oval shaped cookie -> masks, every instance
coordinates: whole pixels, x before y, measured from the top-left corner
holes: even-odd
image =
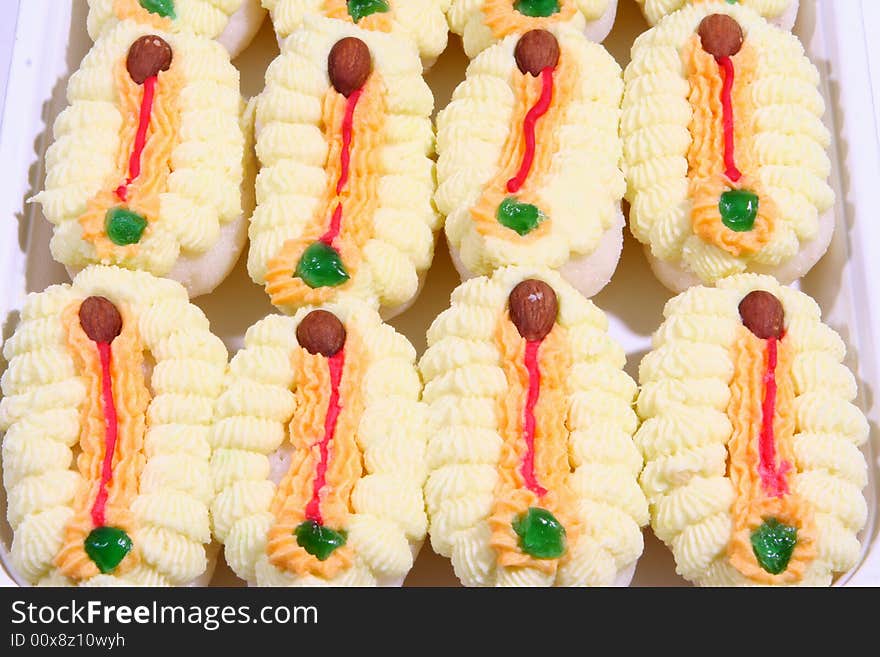
[[[89,11],[87,24],[89,34],[93,40],[97,40],[103,32],[113,28],[119,21],[130,20],[167,32],[186,32],[212,39],[216,39],[230,52],[230,56],[234,58],[248,45],[256,34],[267,13],[258,0],[88,0]]]
[[[861,550],[858,534],[866,522],[867,506],[861,491],[867,482],[867,464],[858,447],[868,439],[868,422],[854,402],[857,392],[854,376],[842,362],[846,351],[840,336],[821,322],[819,307],[809,296],[778,284],[772,277],[745,274],[718,281],[717,288],[695,287],[669,301],[664,311],[665,320],[653,337],[654,348],[640,363],[640,392],[636,408],[644,422],[634,438],[647,463],[639,481],[651,505],[653,531],[673,550],[678,573],[699,585],[825,585],[857,563]]]
[[[357,24],[361,29],[394,34],[411,41],[416,45],[425,69],[430,68],[447,46],[448,28],[445,12],[451,0],[263,0],[263,4],[269,9],[275,31],[282,40],[301,27],[305,16],[318,15]]]
[[[791,30],[796,20],[800,0],[736,0],[734,4],[738,3],[753,10],[769,21],[783,29]],[[707,0],[636,0],[641,6],[643,13],[650,24],[655,25],[663,18],[689,4],[696,4]],[[708,0],[709,4],[714,0]],[[721,4],[719,1],[714,4]]]
[[[618,134],[622,88],[620,68],[606,50],[570,28],[555,24],[548,29],[508,37],[481,53],[469,66],[465,81],[458,86],[449,105],[437,115],[438,189],[435,199],[438,209],[447,215],[445,230],[453,259],[463,279],[491,273],[495,268],[511,265],[529,265],[561,268],[563,277],[589,297],[608,284],[621,253],[623,220],[620,203],[626,187],[619,165],[622,147]]]
[[[617,10],[617,0],[451,0],[448,12],[448,21],[453,32],[461,36],[466,54],[474,59],[481,51],[513,34],[521,34],[534,29],[545,29],[550,30],[559,25],[565,25],[583,33],[591,41],[602,42],[612,28]]]
[[[402,583],[423,540],[427,523],[422,495],[426,434],[425,409],[420,401],[421,385],[415,366],[415,352],[408,341],[383,322],[372,308],[350,300],[317,308],[304,308],[291,318],[273,314],[249,328],[244,347],[233,359],[227,385],[219,400],[209,439],[213,452],[211,469],[217,495],[212,508],[215,535],[224,543],[226,560],[239,577],[257,586],[324,585],[355,586],[396,586]]]
[[[306,17],[303,28],[286,40],[282,54],[270,65],[257,110],[257,151],[262,167],[257,179],[257,208],[251,221],[248,271],[255,282],[265,286],[273,305],[290,314],[300,307],[328,302],[348,293],[378,306],[386,317],[397,313],[414,299],[433,256],[434,233],[440,226],[431,201],[434,186],[433,133],[430,117],[434,102],[412,45],[392,35],[364,30],[353,24],[325,18]]]
[[[174,585],[207,584],[214,566],[209,513],[211,498],[209,427],[227,366],[227,352],[222,342],[210,333],[208,321],[178,283],[113,267],[92,266],[79,273],[71,284],[55,285],[26,299],[19,326],[2,350],[9,365],[1,380],[0,427],[3,431],[3,471],[8,503],[8,518],[14,533],[11,551],[12,566],[23,581],[44,585]]]
[[[769,273],[786,284],[804,275],[826,251],[834,228],[833,193],[828,183],[831,165],[827,152],[831,137],[822,122],[824,100],[818,89],[819,75],[797,38],[771,25],[746,7],[717,2],[688,6],[665,19],[637,39],[626,72],[621,128],[632,233],[645,245],[655,273],[664,284],[677,292],[700,282],[708,284],[727,275],[745,272]],[[734,53],[716,49],[726,41],[737,46]]]
[[[180,280],[193,296],[211,291],[231,270],[247,238],[242,186],[247,162],[245,132],[239,120],[244,106],[239,93],[239,75],[218,43],[183,33],[169,33],[125,20],[99,38],[67,85],[68,107],[55,119],[53,144],[46,150],[46,188],[35,197],[55,230],[50,244],[53,257],[74,271],[90,264],[114,264]]]
[[[625,353],[608,335],[605,315],[551,270],[513,267],[463,283],[452,294],[451,307],[436,318],[428,332],[428,347],[419,364],[425,384],[423,398],[429,408],[428,475],[425,492],[433,551],[450,558],[458,578],[467,586],[570,586],[628,584],[643,547],[640,527],[648,522],[648,507],[636,480],[643,463],[631,437],[638,424],[632,405],[637,386],[623,370]]]

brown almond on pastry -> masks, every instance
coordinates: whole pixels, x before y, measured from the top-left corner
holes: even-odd
[[[778,298],[769,292],[757,290],[745,296],[739,304],[739,311],[743,325],[759,338],[764,339],[781,337],[784,330],[784,309]]]
[[[716,57],[728,57],[733,56],[739,52],[743,44],[744,36],[742,29],[738,22],[730,16],[723,14],[712,14],[707,16],[701,21],[698,31],[704,51]]]
[[[372,60],[368,46],[360,39],[353,37],[346,37],[337,42],[331,49],[328,59],[328,72],[331,83],[336,90],[345,97],[349,97],[352,93],[363,87],[372,70]]]
[[[549,334],[556,322],[558,313],[558,301],[554,290],[545,282],[534,279],[527,279],[518,284],[510,294],[508,303],[510,319],[522,337],[529,341],[541,340]]]
[[[136,40],[130,47],[126,61],[126,68],[133,81],[137,84],[143,84],[145,80],[169,69],[173,58],[173,52],[171,46],[161,37],[154,35],[145,35]]]
[[[346,330],[341,321],[333,314],[324,310],[315,310],[306,315],[295,330],[298,344],[312,354],[320,354],[326,357],[330,357],[336,354],[343,348],[346,338]]]
[[[97,343],[110,343],[121,333],[123,321],[120,312],[112,302],[102,296],[92,296],[85,299],[80,305],[79,316],[81,326],[88,338]]]
[[[519,40],[515,48],[514,55],[519,70],[523,73],[529,73],[537,78],[546,67],[554,68],[558,63],[560,51],[557,39],[553,34],[546,30],[537,29],[525,33]]]

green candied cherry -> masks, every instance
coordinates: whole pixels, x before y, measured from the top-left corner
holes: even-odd
[[[84,541],[84,550],[101,572],[105,574],[113,571],[131,550],[133,545],[131,538],[122,529],[106,526],[93,529]]]
[[[358,23],[361,19],[374,13],[384,13],[389,11],[389,6],[387,0],[348,0],[347,3],[348,12],[354,22]]]
[[[346,282],[350,277],[343,264],[339,252],[331,246],[319,240],[306,248],[295,270],[295,276],[300,277],[310,288],[329,287],[336,287]]]
[[[538,559],[553,559],[561,557],[566,551],[566,530],[550,511],[532,506],[528,511],[518,516],[511,525],[519,538],[519,546],[522,551]]]
[[[759,206],[758,196],[752,192],[744,190],[728,190],[721,195],[719,202],[719,211],[724,225],[731,230],[737,232],[747,232],[753,229]]]
[[[558,0],[516,0],[514,3],[514,9],[525,16],[534,17],[547,17],[557,13],[561,10]]]
[[[316,557],[320,561],[325,561],[337,549],[345,545],[348,534],[344,531],[337,531],[324,526],[313,520],[307,520],[297,526],[294,532],[298,544],[311,555]]]
[[[110,208],[105,216],[105,231],[109,239],[116,245],[123,246],[138,243],[141,239],[148,222],[144,217],[130,210],[120,207]]]
[[[534,230],[546,217],[536,206],[529,204],[519,202],[511,196],[503,200],[499,206],[496,215],[497,220],[504,226],[517,232],[520,236],[524,236]]]
[[[176,15],[174,5],[174,0],[139,0],[141,6],[149,12],[164,17],[176,19]]]
[[[786,570],[797,542],[797,528],[779,522],[776,518],[768,518],[751,534],[751,542],[753,551],[760,566],[767,572],[774,575],[778,575]]]

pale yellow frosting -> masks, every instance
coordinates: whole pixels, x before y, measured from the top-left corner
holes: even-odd
[[[831,137],[822,122],[824,102],[818,89],[819,71],[806,57],[799,39],[771,25],[748,7],[717,2],[690,5],[666,18],[635,41],[631,62],[626,70],[621,129],[624,145],[624,166],[628,186],[626,198],[631,202],[630,227],[637,239],[650,246],[651,253],[660,260],[681,266],[705,283],[756,268],[777,267],[794,258],[805,244],[819,235],[819,217],[831,208],[835,197],[828,184],[830,161],[826,151]],[[692,203],[689,197],[687,156],[691,141],[689,126],[693,114],[688,98],[690,89],[681,56],[686,44],[693,36],[703,18],[710,13],[728,14],[738,21],[756,55],[756,76],[749,96],[755,106],[751,128],[752,169],[745,173],[758,181],[776,208],[773,233],[767,244],[754,253],[735,256],[695,235],[691,217]]]
[[[8,518],[14,532],[11,554],[13,566],[22,577],[32,583],[72,584],[56,571],[53,562],[62,544],[65,526],[71,517],[74,494],[82,479],[76,468],[74,453],[80,433],[80,408],[87,390],[67,348],[61,321],[62,311],[74,302],[96,294],[125,305],[138,322],[138,332],[155,364],[149,379],[151,397],[144,440],[144,466],[132,508],[137,528],[132,539],[141,557],[140,565],[121,576],[100,575],[82,583],[87,585],[144,584],[182,585],[199,577],[207,567],[206,546],[211,540],[208,507],[213,496],[209,467],[210,449],[207,438],[214,402],[220,393],[228,357],[223,343],[210,333],[208,321],[200,309],[190,304],[185,289],[176,282],[113,267],[95,266],[84,269],[70,284],[52,286],[42,293],[28,295],[16,333],[4,344],[3,354],[10,364],[2,378],[3,399],[0,403],[0,430],[6,431],[2,446],[4,483],[8,496]]]
[[[678,574],[700,585],[742,585],[750,582],[728,562],[727,550],[733,527],[731,508],[735,492],[727,472],[727,443],[734,431],[726,412],[734,369],[732,349],[741,321],[737,305],[745,295],[755,289],[770,291],[782,302],[785,313],[785,340],[793,359],[795,427],[792,487],[812,508],[815,517],[817,557],[806,570],[801,585],[828,585],[833,574],[854,567],[860,551],[857,535],[866,522],[867,508],[861,490],[867,483],[866,461],[858,447],[868,439],[868,421],[853,403],[857,391],[854,377],[843,363],[844,347],[837,333],[821,323],[819,307],[808,295],[778,284],[773,277],[745,274],[718,281],[717,288],[695,287],[669,301],[664,311],[665,320],[653,338],[653,349],[642,361],[639,374],[641,389],[636,407],[643,422],[634,439],[646,462],[640,481],[651,507],[651,523],[656,534],[673,550]]]
[[[113,189],[124,182],[116,166],[123,120],[120,109],[120,93],[114,82],[114,68],[125,59],[132,43],[143,34],[156,34],[169,43],[174,51],[174,66],[179,66],[184,83],[176,102],[179,108],[178,140],[172,151],[171,171],[164,192],[159,194],[159,210],[132,254],[119,255],[116,262],[100,262],[167,275],[181,254],[196,255],[207,252],[219,239],[222,226],[242,216],[242,186],[246,142],[239,121],[242,102],[239,92],[239,73],[230,63],[228,53],[218,43],[185,33],[167,33],[126,20],[103,33],[69,81],[67,91],[68,106],[55,120],[52,145],[46,151],[46,188],[33,199],[41,204],[46,218],[55,225],[50,245],[54,259],[76,269],[99,261],[94,245],[84,240],[79,218],[86,210],[87,202],[103,189]]]
[[[508,240],[479,230],[471,213],[488,183],[496,176],[514,110],[515,74],[519,73],[513,54],[520,36],[512,35],[481,53],[469,65],[465,81],[458,86],[449,105],[437,116],[438,188],[435,198],[438,209],[447,216],[445,230],[450,245],[457,251],[468,270],[482,276],[501,266],[515,265],[561,267],[571,258],[590,255],[617,219],[625,185],[620,166],[622,147],[618,134],[622,88],[620,67],[606,50],[565,25],[552,25],[548,29],[556,36],[564,56],[571,59],[570,70],[578,71],[560,122],[555,128],[559,149],[550,155],[550,167],[535,193],[541,198],[541,210],[549,220],[549,230],[520,238],[512,229]],[[556,85],[568,85],[568,80],[555,80]]]
[[[174,0],[173,4],[176,17],[168,23],[177,31],[183,31],[214,39],[220,36],[229,21],[230,17],[240,9],[245,0]],[[89,10],[87,24],[90,37],[96,41],[105,30],[112,28],[118,21],[113,7],[120,0],[88,0]],[[153,18],[159,16],[145,11],[144,18]]]
[[[269,263],[287,241],[299,238],[310,223],[328,185],[327,163],[328,147],[321,120],[323,99],[331,87],[327,70],[328,54],[335,43],[345,37],[356,37],[367,43],[373,58],[373,69],[383,78],[386,113],[380,158],[375,164],[380,173],[376,213],[371,217],[355,217],[356,221],[369,222],[371,238],[363,250],[362,261],[345,288],[354,295],[386,307],[404,303],[416,294],[419,275],[427,269],[433,258],[434,233],[441,223],[431,201],[434,189],[434,137],[430,117],[433,107],[433,94],[421,76],[421,66],[413,45],[387,34],[362,30],[354,24],[308,15],[303,26],[285,42],[281,55],[270,64],[266,74],[266,87],[258,100],[256,146],[262,168],[256,182],[257,207],[251,221],[248,272],[257,284],[265,283]],[[294,307],[281,307],[286,313],[295,311]]]
[[[648,522],[647,502],[635,482],[643,462],[631,439],[638,423],[631,405],[637,387],[622,370],[624,357],[621,348],[608,337],[606,316],[549,268],[510,267],[465,282],[452,293],[451,306],[437,317],[428,330],[428,347],[419,364],[425,383],[423,397],[429,408],[427,459],[429,474],[425,487],[432,545],[437,553],[451,558],[457,576],[469,586],[582,585],[608,585],[640,556],[643,547],[640,526]],[[578,507],[568,511],[580,519],[584,527],[554,575],[531,569],[499,567],[495,550],[490,545],[491,532],[487,522],[492,510],[502,446],[495,401],[509,390],[493,333],[514,286],[528,277],[546,281],[556,292],[559,304],[558,322],[568,334],[572,365],[564,394],[568,403],[567,440],[571,472],[566,475]]]
[[[654,25],[666,16],[682,8],[687,4],[695,3],[695,0],[635,0],[641,5],[644,14],[650,24]],[[765,18],[771,20],[779,17],[797,0],[737,0],[738,3],[753,10]],[[705,0],[696,0],[696,2],[705,2]]]
[[[447,44],[448,28],[445,13],[449,6],[451,0],[386,0],[390,11],[377,15],[388,18],[391,33],[398,34],[414,42],[423,60],[427,63],[433,62],[445,49]],[[308,15],[327,15],[327,0],[262,0],[262,5],[269,10],[276,33],[283,39],[302,26],[304,17]]]
[[[377,313],[362,302],[349,299],[324,306],[360,337],[364,362],[357,364],[364,373],[361,389],[365,403],[356,438],[363,459],[364,475],[354,486],[347,523],[347,544],[355,549],[354,563],[331,579],[295,575],[272,564],[267,557],[267,535],[275,520],[269,508],[277,487],[269,478],[269,458],[286,442],[288,427],[295,410],[295,391],[299,374],[293,370],[293,351],[300,349],[295,334],[299,322],[315,308],[305,307],[291,317],[271,315],[247,329],[244,348],[232,359],[229,376],[220,399],[208,440],[214,452],[210,466],[217,494],[212,507],[214,533],[225,545],[225,558],[235,573],[253,585],[263,586],[326,585],[372,586],[402,578],[412,566],[412,548],[423,540],[427,526],[421,489],[425,478],[426,410],[420,400],[421,384],[415,368],[415,352],[408,340],[381,321]]]
[[[466,54],[473,59],[482,51],[508,35],[504,34],[499,37],[487,24],[487,3],[497,4],[495,0],[451,0],[447,15],[451,30],[462,37]],[[562,0],[567,5],[571,5],[571,9],[566,8],[566,14],[562,24],[583,32],[588,24],[601,18],[609,8],[610,0]],[[513,7],[513,2],[509,2],[510,7],[509,12],[512,19],[511,26],[523,24],[525,28],[516,31],[522,32],[535,28],[548,29],[548,20],[550,25],[559,24],[559,18],[552,16],[548,19],[540,18],[530,18],[520,14]]]

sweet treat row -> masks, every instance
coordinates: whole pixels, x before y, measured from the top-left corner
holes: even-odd
[[[5,343],[0,418],[14,573],[31,584],[203,585],[210,579],[219,548],[235,573],[251,585],[401,585],[427,535],[466,586],[627,585],[643,550],[642,527],[649,524],[674,553],[679,574],[698,584],[827,584],[858,561],[865,506],[867,420],[853,402],[857,393],[840,338],[822,323],[816,302],[784,285],[805,274],[828,248],[834,221],[819,75],[796,38],[765,19],[790,27],[798,2],[643,2],[652,28],[636,40],[625,72],[599,43],[613,24],[616,0],[263,0],[282,45],[259,97],[245,104],[230,58],[257,30],[263,12],[253,0],[90,0],[89,32],[97,41],[68,85],[69,106],[57,119],[40,203],[55,228],[50,249],[74,280],[28,297],[16,334]],[[625,356],[591,297],[610,281],[621,253],[625,198],[631,227],[659,279],[675,292],[635,382],[624,372]],[[190,298],[212,291],[230,271],[248,242],[247,271],[281,313],[256,322],[232,360]],[[428,331],[423,357],[383,320],[405,310],[421,290],[441,227],[463,282]],[[444,49],[450,26],[472,58],[463,81],[432,125],[433,95],[422,75]]]

